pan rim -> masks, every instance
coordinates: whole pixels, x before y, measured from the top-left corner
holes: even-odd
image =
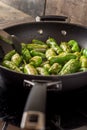
[[[0,66],[0,70],[2,68],[3,69],[14,74],[16,73],[17,74],[23,76],[28,76],[26,77],[30,76],[29,77],[33,76],[35,78],[36,77],[40,77],[41,79],[45,78],[52,79],[58,79],[71,78],[73,77],[74,78],[78,76],[79,74],[79,78],[81,76],[83,76],[83,74],[87,74],[87,71],[82,72],[78,72],[69,74],[61,75],[46,75],[48,76],[40,75],[31,75],[23,73],[17,72],[13,70],[9,70],[11,69],[5,67],[1,65]]]
[[[4,30],[8,30],[7,29],[16,27],[25,25],[28,24],[26,25],[30,24],[28,25],[35,24],[48,24],[46,23],[51,24],[55,24],[55,23],[63,25],[67,25],[71,26],[78,27],[85,29],[87,29],[87,28],[86,24],[85,26],[81,24],[73,23],[64,22],[52,21],[54,22],[44,21],[45,22],[41,21],[39,22],[29,22],[21,23],[14,25],[9,26],[4,28]]]

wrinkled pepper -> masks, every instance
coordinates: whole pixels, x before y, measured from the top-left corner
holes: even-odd
[[[27,48],[23,48],[25,49],[22,49],[22,53],[23,59],[27,62],[25,63],[29,63],[29,61],[31,57],[29,50]]]
[[[87,58],[85,56],[81,56],[80,59],[81,64],[81,68],[87,68]]]
[[[50,68],[51,67],[49,63],[47,63],[42,66],[45,68],[48,72]]]
[[[48,47],[47,45],[34,44],[27,44],[27,48],[31,51],[31,50],[35,50],[41,52],[45,52]]]
[[[47,59],[48,59],[53,56],[57,56],[56,55],[55,51],[51,48],[47,50],[45,54]]]
[[[68,43],[71,47],[72,52],[75,52],[80,51],[79,45],[78,45],[77,41],[74,40],[70,40]]]
[[[22,72],[12,61],[4,60],[2,64],[4,66],[10,69],[10,70],[14,70],[14,71],[22,73]]]
[[[50,47],[58,54],[62,52],[62,50],[58,45],[55,39],[53,38],[49,38],[49,40],[48,38],[46,42],[49,47]]]
[[[46,76],[49,75],[49,74],[45,68],[42,67],[38,67],[36,68],[39,74],[42,75]]]
[[[42,58],[39,56],[35,56],[30,59],[30,64],[36,67],[40,66],[42,62]]]
[[[34,68],[35,67],[29,64],[26,64],[24,68],[24,72],[25,74],[34,75],[38,75],[38,73],[36,69]]]
[[[45,59],[46,57],[44,53],[36,51],[37,50],[31,50],[30,52],[31,56],[39,56],[43,58],[41,59]]]
[[[5,55],[3,60],[11,60],[11,58],[16,52],[17,51],[13,50],[9,52]]]
[[[69,46],[67,42],[61,42],[60,46],[64,52],[71,52],[70,46]]]
[[[61,69],[62,69],[62,65],[58,64],[60,63],[55,63],[50,67],[49,72],[51,74],[58,74]]]
[[[87,48],[83,49],[82,48],[82,53],[87,59]]]
[[[32,43],[43,45],[47,44],[43,42],[43,41],[35,39],[34,40],[33,38]]]
[[[74,73],[78,71],[79,71],[80,67],[80,63],[79,60],[75,59],[72,59],[68,61],[63,67],[59,74],[62,75]]]
[[[51,65],[55,63],[58,63],[63,65],[64,64],[71,59],[75,59],[76,57],[77,56],[72,53],[66,53],[64,52],[60,54],[57,56],[53,56],[49,58],[49,61]]]
[[[11,57],[11,61],[17,66],[19,66],[21,64],[22,60],[22,56],[21,56],[17,53],[16,53]]]

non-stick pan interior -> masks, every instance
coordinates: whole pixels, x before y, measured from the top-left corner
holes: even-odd
[[[19,25],[18,25],[11,27],[5,29],[8,33],[16,35],[20,40],[21,38],[21,42],[27,43],[31,43],[32,39],[38,39],[44,41],[45,41],[50,37],[52,37],[56,39],[59,45],[61,41],[68,41],[72,39],[77,41],[82,48],[87,48],[87,28],[85,27],[80,26],[66,23],[50,22],[35,22],[33,23],[27,23]],[[87,85],[86,80],[87,76],[87,72],[86,72],[79,74],[78,73],[69,75],[67,76],[51,76],[53,77],[47,76],[49,77],[43,76],[34,76],[23,74],[16,73],[6,69],[5,70],[2,66],[1,71],[2,73],[4,78],[6,79],[11,82],[11,81],[15,82],[15,81],[19,83],[19,82],[23,84],[23,80],[25,79],[30,80],[34,79],[39,80],[62,81],[62,85],[65,90],[69,89],[73,89]],[[10,49],[8,48],[8,46],[6,50]]]
[[[52,22],[35,22],[33,23],[28,23],[15,26],[7,28],[6,31],[19,37],[19,40],[20,38],[22,42],[29,43],[31,42],[31,40],[36,38],[40,40],[45,41],[48,39],[46,38],[52,37],[56,39],[59,45],[61,41],[67,41],[72,39],[77,41],[81,47],[82,47],[86,48],[87,46],[87,28],[85,27],[80,26],[71,24],[64,23]]]

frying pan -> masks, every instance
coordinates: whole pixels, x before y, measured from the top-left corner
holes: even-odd
[[[42,76],[40,75],[38,76],[23,74],[12,71],[0,65],[0,72],[5,82],[11,82],[15,84],[15,83],[21,86],[23,86],[23,84],[24,82],[34,86],[32,89],[30,94],[24,111],[22,123],[22,127],[23,129],[25,125],[27,129],[33,123],[35,126],[33,129],[35,128],[39,130],[40,129],[44,129],[44,119],[45,119],[44,115],[45,109],[45,104],[44,106],[46,99],[46,90],[47,86],[51,86],[55,88],[56,92],[58,90],[66,91],[81,88],[79,87],[83,87],[87,85],[87,72],[80,72],[66,75],[62,76]],[[15,35],[20,38],[22,42],[26,43],[30,43],[32,39],[36,39],[34,38],[44,41],[46,41],[48,37],[53,37],[59,43],[62,41],[68,41],[72,39],[76,40],[81,48],[87,48],[87,27],[82,26],[65,22],[51,21],[42,21],[38,22],[26,23],[9,27],[4,29],[6,31],[10,34],[13,35]],[[6,51],[10,50],[9,49],[9,46],[5,46]],[[59,17],[63,20],[65,19],[66,21],[66,17]],[[41,128],[36,127],[40,126],[41,124]],[[40,123],[38,125],[37,121],[38,122]],[[36,122],[37,124],[37,126],[35,124]],[[2,47],[4,45],[3,43]],[[29,116],[30,114],[30,118]],[[39,116],[39,120],[38,118]]]

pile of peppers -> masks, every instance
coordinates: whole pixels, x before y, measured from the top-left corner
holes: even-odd
[[[80,48],[78,42],[74,40],[71,40],[67,42],[61,42],[59,45],[57,42],[54,38],[49,38],[44,42],[42,41],[37,39],[33,39],[30,44],[22,43],[21,44],[22,48],[21,53],[21,55],[19,54],[14,50],[12,50],[5,55],[3,59],[2,64],[3,66],[9,69],[20,73],[24,73],[30,75],[42,75],[46,76],[51,75],[63,75],[70,74],[83,71],[87,71],[87,49],[85,48]]]

